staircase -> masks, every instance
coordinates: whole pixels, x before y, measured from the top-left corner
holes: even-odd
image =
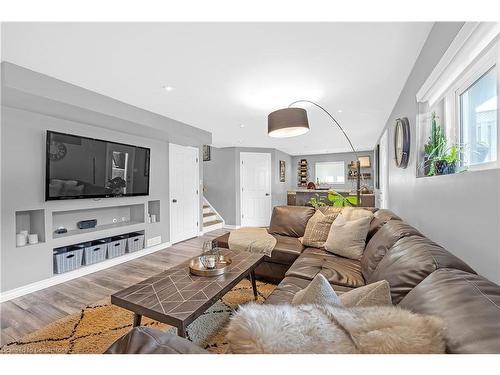
[[[224,228],[224,220],[210,204],[204,197],[203,210],[203,234],[214,230]]]

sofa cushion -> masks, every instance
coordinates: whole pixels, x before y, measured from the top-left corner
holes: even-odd
[[[305,279],[293,277],[285,277],[279,284],[277,287],[266,300],[264,304],[270,304],[291,303],[296,293],[304,289],[309,285],[311,281]]]
[[[285,275],[288,276],[297,277],[311,280],[319,273],[326,277],[329,282],[333,285],[334,289],[336,285],[349,287],[352,288],[361,286],[365,284],[361,271],[360,261],[341,257],[328,253],[324,250],[318,249],[318,251],[312,250],[304,253],[295,261]]]
[[[296,260],[305,248],[301,242],[298,238],[279,235],[275,234],[272,236],[276,238],[277,242],[271,254],[271,257],[265,259],[268,261],[281,264],[290,265]]]
[[[374,216],[370,224],[370,228],[367,237],[367,243],[375,234],[383,225],[391,220],[400,220],[402,219],[391,211],[386,209],[380,209],[375,211],[374,212]]]
[[[431,273],[440,268],[453,268],[460,269],[467,272],[475,273],[468,265],[446,250],[425,237],[413,236],[400,238],[390,249],[367,280],[367,284],[381,280],[387,280],[391,287],[391,294],[393,303],[396,304],[400,302],[406,294],[427,277]]]
[[[414,312],[428,314],[442,318],[447,326],[446,334],[447,340],[447,353],[500,353],[500,286],[480,276],[455,269],[442,268],[434,272],[416,287],[401,301],[400,306]]]
[[[228,249],[229,247],[228,243],[229,239],[230,232],[228,232],[216,238],[211,241],[219,247]]]
[[[104,354],[211,354],[192,342],[178,336],[144,326],[140,326],[133,329],[114,343],[107,350]]]
[[[381,227],[375,234],[367,244],[361,259],[361,266],[363,275],[366,281],[369,277],[390,248],[400,239],[404,237],[413,235],[422,236],[416,229],[400,220],[391,220]]]
[[[299,238],[303,236],[308,220],[312,217],[315,212],[314,208],[310,207],[294,206],[274,206],[269,229],[269,233]]]
[[[309,220],[306,226],[305,230],[304,235],[301,240],[302,244],[309,247],[313,247],[322,248],[326,241],[332,224],[339,214],[338,212],[325,215],[321,210],[317,210],[313,216]]]

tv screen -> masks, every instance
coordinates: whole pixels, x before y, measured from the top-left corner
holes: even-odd
[[[46,149],[46,200],[88,198],[149,195],[149,179],[150,149],[141,147],[55,132],[47,130]]]

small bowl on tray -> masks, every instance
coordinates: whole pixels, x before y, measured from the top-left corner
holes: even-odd
[[[218,276],[224,274],[227,268],[232,262],[231,258],[227,256],[221,255],[217,257],[218,259],[214,261],[214,268],[208,268],[203,264],[208,262],[203,262],[202,259],[203,255],[191,259],[189,267],[192,274],[199,276],[209,277],[210,276]]]

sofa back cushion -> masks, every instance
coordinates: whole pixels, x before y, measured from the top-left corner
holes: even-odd
[[[406,236],[413,236],[411,235],[423,236],[416,229],[400,220],[390,220],[377,231],[367,244],[362,256],[361,261],[362,272],[365,279],[367,280],[390,248],[400,239]],[[371,222],[378,219],[374,218]]]
[[[315,209],[311,207],[295,206],[275,206],[272,214],[269,231],[270,234],[276,234],[298,238],[303,236],[308,220],[312,217],[315,212]]]
[[[386,209],[373,210],[374,216],[370,224],[370,228],[367,237],[367,243],[382,226],[391,220],[401,220],[401,218],[391,211]]]
[[[446,326],[447,352],[452,353],[500,353],[500,286],[478,275],[468,273],[461,270],[444,268],[434,272],[416,287],[403,299],[399,305],[414,312],[436,316],[444,320]]]
[[[467,272],[475,273],[467,264],[440,246],[425,237],[417,236],[402,237],[392,246],[366,281],[367,284],[385,279],[390,283],[392,300],[394,304],[399,303],[410,291],[430,274],[440,268],[449,268],[460,269]]]

